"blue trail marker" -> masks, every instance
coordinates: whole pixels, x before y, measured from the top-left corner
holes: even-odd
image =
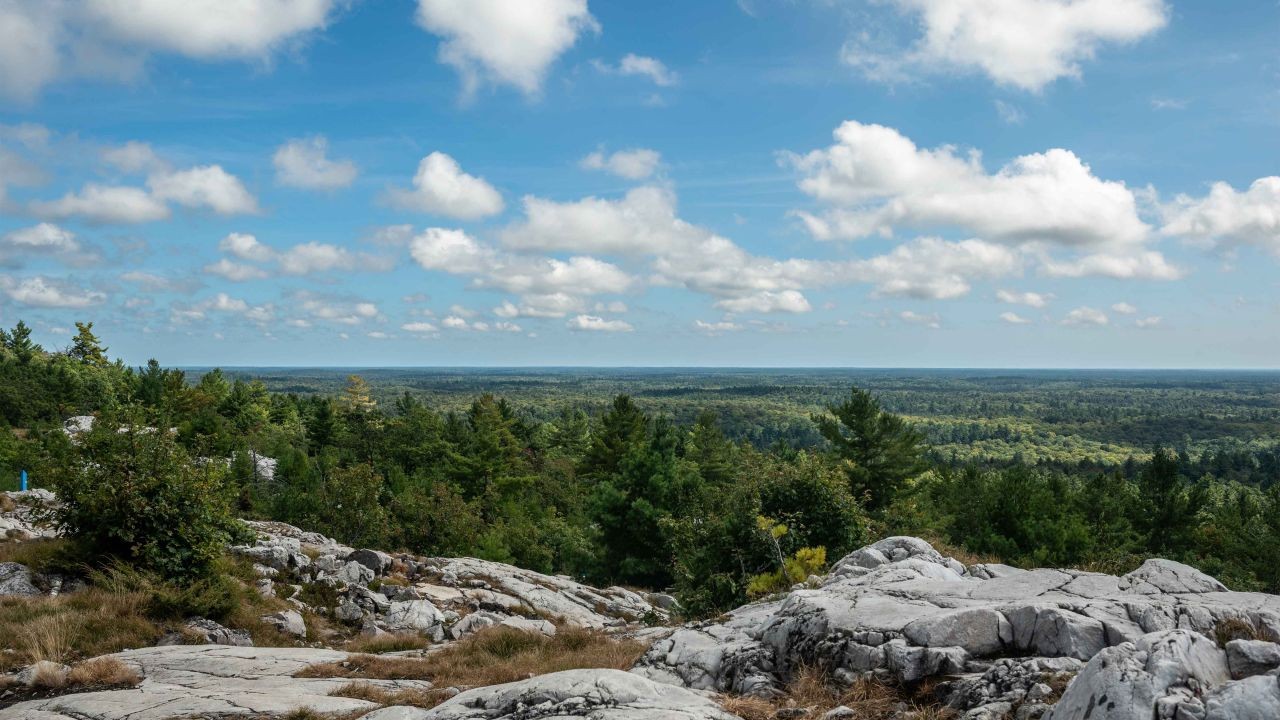
[[[25,492],[28,488],[28,474],[26,470],[22,470],[20,476],[20,490]]]

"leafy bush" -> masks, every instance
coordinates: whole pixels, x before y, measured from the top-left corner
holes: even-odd
[[[249,529],[233,517],[231,495],[225,482],[226,466],[218,461],[195,462],[168,431],[130,425],[119,427],[104,419],[75,443],[52,471],[52,484],[60,502],[50,510],[53,522],[91,556],[101,560],[122,559],[171,579],[194,579],[210,575],[226,544],[251,540]]]

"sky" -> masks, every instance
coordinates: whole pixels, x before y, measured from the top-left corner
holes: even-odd
[[[24,320],[48,349],[68,346],[77,321],[91,321],[112,355],[132,364],[255,366],[735,366],[1280,368],[1280,2],[1268,0],[648,0],[0,0],[0,326]]]

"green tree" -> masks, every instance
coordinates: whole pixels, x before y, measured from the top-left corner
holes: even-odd
[[[846,402],[828,407],[828,414],[813,417],[822,436],[842,463],[852,492],[868,510],[877,511],[887,508],[903,490],[910,479],[919,475],[927,466],[923,458],[923,436],[902,418],[885,411],[869,392],[853,387]]]
[[[86,323],[76,322],[77,333],[67,354],[73,359],[84,364],[100,367],[106,366],[109,362],[106,354],[107,348],[102,346],[100,341],[92,331],[94,323],[90,322]]]

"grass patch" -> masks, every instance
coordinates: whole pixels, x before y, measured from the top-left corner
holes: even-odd
[[[1269,640],[1262,631],[1253,625],[1250,621],[1240,618],[1227,618],[1217,623],[1214,628],[1214,636],[1219,647],[1224,648],[1230,641],[1239,639],[1248,640]]]
[[[353,698],[375,703],[384,707],[395,706],[410,706],[430,709],[447,699],[447,688],[389,690],[366,682],[353,682],[330,693],[330,696]]]
[[[0,494],[0,512],[9,513],[15,511],[17,506],[15,501],[6,494]]]
[[[64,572],[81,570],[82,557],[70,541],[59,538],[47,538],[16,542],[0,542],[0,562],[15,562],[26,566],[35,572]]]
[[[554,637],[504,627],[485,629],[424,658],[389,657],[372,655],[352,655],[343,663],[328,663],[309,667],[299,673],[298,677],[335,677],[357,679],[402,679],[431,680],[437,688],[455,687],[468,688],[511,682],[533,676],[572,669],[591,668],[628,669],[646,649],[646,644],[633,640],[621,640],[597,631],[575,628],[561,628]]]
[[[378,654],[411,650],[422,650],[431,646],[431,640],[421,635],[409,633],[394,633],[375,637],[363,636],[357,636],[348,641],[344,647],[348,652],[367,654]]]
[[[67,683],[73,686],[118,687],[129,687],[139,684],[142,679],[133,668],[116,658],[107,656],[95,658],[81,663],[72,668],[67,677]]]
[[[839,705],[850,708],[858,720],[886,720],[900,716],[901,704],[906,702],[910,716],[919,720],[944,720],[954,717],[954,711],[938,706],[929,696],[929,689],[923,688],[913,696],[908,696],[899,688],[869,679],[860,679],[848,688],[836,688],[829,680],[826,674],[813,668],[805,668],[798,672],[782,697],[771,700],[752,697],[729,696],[721,698],[720,703],[725,710],[747,720],[773,720],[779,711],[799,709],[805,711],[797,717],[807,720],[816,720]]]

